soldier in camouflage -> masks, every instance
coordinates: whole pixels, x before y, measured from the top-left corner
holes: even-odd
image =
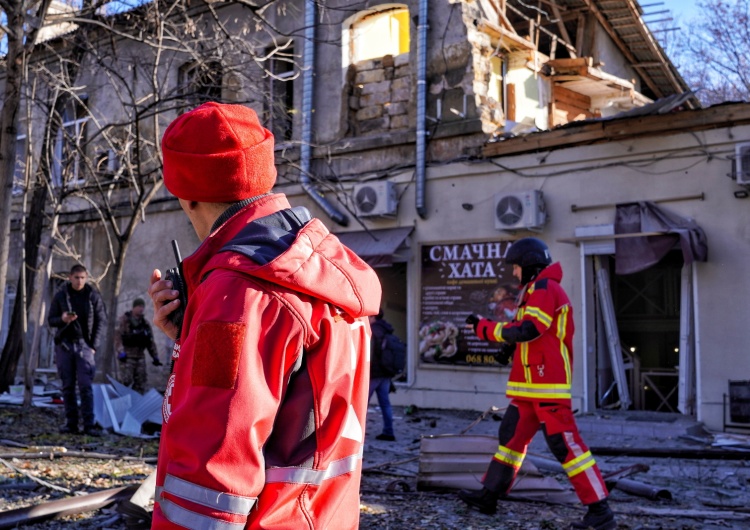
[[[136,298],[133,302],[132,309],[120,317],[115,334],[115,346],[120,364],[121,382],[127,386],[132,385],[132,389],[143,394],[146,390],[147,376],[144,350],[148,350],[155,366],[161,366],[151,327],[144,316],[145,302],[142,298]]]

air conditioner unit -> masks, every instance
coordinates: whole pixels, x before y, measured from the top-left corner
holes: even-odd
[[[750,185],[750,142],[740,143],[735,145],[736,153],[735,161],[736,171],[736,178],[737,184],[744,185]]]
[[[496,194],[494,204],[495,228],[499,230],[516,230],[523,229],[538,230],[546,223],[546,209],[544,204],[542,191],[537,190],[519,192]]]
[[[358,216],[363,217],[392,216],[396,216],[398,201],[394,183],[389,181],[375,181],[356,185],[353,188],[352,194],[355,210]]]

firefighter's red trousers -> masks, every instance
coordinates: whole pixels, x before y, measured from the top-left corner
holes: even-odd
[[[557,403],[543,403],[517,400],[513,399],[504,416],[499,429],[499,448],[491,462],[483,481],[485,488],[502,495],[507,494],[520,468],[526,453],[528,445],[541,426],[550,450],[561,463],[582,503],[586,505],[608,498],[608,491],[592,455],[580,436],[570,406]]]

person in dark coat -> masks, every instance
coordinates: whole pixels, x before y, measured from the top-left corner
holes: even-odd
[[[385,441],[395,441],[395,435],[393,427],[393,415],[389,395],[392,384],[391,375],[385,371],[382,365],[382,346],[384,337],[395,329],[383,317],[383,310],[381,309],[377,316],[369,316],[371,331],[371,353],[369,397],[376,393],[383,418],[383,430],[375,439]]]
[[[71,268],[68,281],[53,298],[47,323],[52,327],[58,328],[54,339],[57,370],[62,382],[62,395],[65,409],[66,423],[61,429],[61,433],[79,433],[79,413],[76,394],[76,384],[80,395],[80,415],[82,416],[84,433],[95,436],[101,435],[101,431],[95,424],[92,382],[95,374],[95,354],[98,350],[106,331],[107,317],[103,301],[99,292],[87,283],[88,273],[83,265],[77,264]]]
[[[151,327],[144,315],[145,307],[145,300],[137,297],[133,302],[131,311],[125,312],[119,319],[114,338],[116,351],[120,362],[120,379],[123,384],[142,394],[146,392],[147,378],[147,373],[144,350],[148,350],[154,366],[162,366]]]

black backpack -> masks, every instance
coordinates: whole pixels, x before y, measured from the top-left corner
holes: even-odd
[[[389,377],[393,377],[403,372],[405,368],[406,360],[406,354],[407,348],[405,342],[392,333],[387,333],[382,340],[381,349],[381,366],[383,370]]]

